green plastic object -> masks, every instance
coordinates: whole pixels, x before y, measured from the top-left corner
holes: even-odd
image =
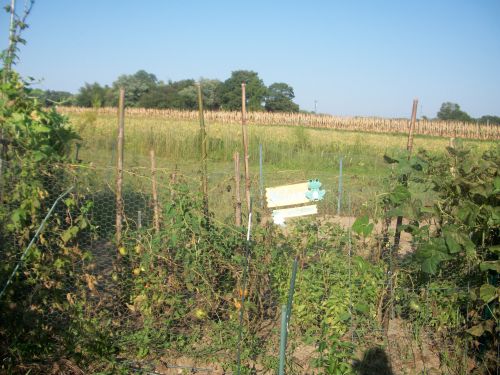
[[[322,185],[322,183],[318,180],[320,179],[312,179],[308,180],[308,190],[305,194],[307,199],[311,200],[312,201],[316,201],[323,200],[325,194],[325,190],[320,189]]]

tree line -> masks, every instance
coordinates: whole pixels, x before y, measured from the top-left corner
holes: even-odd
[[[76,94],[63,91],[33,89],[33,94],[46,106],[60,105],[65,106],[98,107],[116,107],[118,102],[118,91],[121,86],[125,89],[125,102],[128,107],[189,110],[197,110],[197,82],[193,79],[188,79],[164,82],[157,79],[155,75],[139,69],[135,74],[121,75],[110,85],[102,85],[98,83],[85,83]],[[247,70],[238,70],[232,72],[231,76],[224,81],[213,79],[201,79],[202,93],[205,108],[209,110],[219,110],[236,111],[241,110],[241,83],[246,82],[247,109],[251,111],[290,112],[299,112],[299,107],[293,100],[295,96],[293,87],[286,83],[280,82],[274,83],[267,87],[256,72]],[[478,118],[474,118],[461,109],[458,103],[444,102],[437,113],[435,119],[441,120],[500,124],[500,116],[484,115]],[[429,120],[425,115],[422,119]]]
[[[500,117],[491,115],[484,115],[477,119],[473,118],[468,114],[460,108],[460,106],[456,103],[446,102],[441,105],[440,109],[437,114],[437,118],[440,120],[461,121],[466,122],[477,122],[487,124],[500,124]]]
[[[119,76],[110,86],[97,83],[86,83],[74,94],[65,91],[41,90],[33,90],[34,95],[47,106],[59,105],[89,107],[100,108],[98,107],[116,106],[118,102],[118,91],[121,86],[125,89],[125,103],[129,107],[190,110],[197,110],[197,82],[192,79],[165,82],[158,80],[156,76],[143,70],[139,70],[135,74]],[[224,81],[213,79],[201,79],[202,94],[205,108],[209,110],[225,110],[232,111],[241,109],[241,83],[246,82],[247,109],[253,111],[286,112],[299,112],[299,107],[293,100],[295,96],[293,88],[289,84],[281,82],[274,83],[267,87],[255,71],[244,70],[232,71],[231,77]]]

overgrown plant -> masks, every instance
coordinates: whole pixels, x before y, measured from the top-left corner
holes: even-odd
[[[434,193],[432,201],[423,203],[404,187],[397,185],[386,198],[386,202],[393,204],[390,212],[407,218],[408,224],[402,228],[412,234],[415,252],[403,262],[402,278],[409,277],[406,284],[414,293],[395,297],[407,302],[407,309],[399,308],[399,312],[450,334],[454,332],[464,339],[471,337],[468,354],[475,362],[475,372],[493,368],[497,359],[499,306],[499,243],[500,213],[499,208],[500,178],[498,174],[500,159],[498,147],[488,150],[478,159],[459,143],[456,147],[448,147],[445,156],[434,156],[424,151],[419,151],[418,162],[407,166],[420,171],[412,174],[408,181],[425,187]],[[401,160],[389,159],[396,162]]]

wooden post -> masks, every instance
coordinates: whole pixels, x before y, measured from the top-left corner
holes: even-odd
[[[242,133],[243,137],[244,157],[245,179],[245,190],[247,206],[248,211],[250,211],[250,185],[249,166],[248,143],[247,125],[246,116],[246,84],[242,82]]]
[[[407,148],[408,154],[408,158],[410,158],[412,152],[413,144],[414,131],[416,120],[417,111],[418,105],[418,99],[414,99],[413,101],[412,114],[410,125],[410,127],[408,137]]]
[[[241,204],[240,187],[240,162],[239,153],[235,152],[233,156],[235,168],[235,196],[236,200],[235,209],[235,225],[237,226],[241,226],[242,216],[241,212],[241,208],[242,202]]]
[[[158,199],[157,185],[156,174],[156,167],[155,154],[154,149],[151,149],[150,152],[151,166],[152,186],[153,208],[153,214],[154,212],[153,220],[155,231],[158,234],[160,231],[160,213]]]
[[[116,241],[118,245],[121,245],[122,239],[122,231],[123,215],[124,211],[122,195],[123,177],[124,142],[124,127],[125,105],[124,106],[125,93],[124,89],[120,88],[119,96],[118,119],[118,128],[117,151],[117,165],[116,188]]]
[[[200,128],[201,148],[202,170],[202,184],[203,202],[203,206],[205,218],[208,224],[208,191],[207,168],[207,139],[205,125],[204,121],[203,104],[202,96],[201,83],[198,83],[197,87],[198,89],[198,98],[199,112]]]
[[[413,131],[415,123],[418,104],[418,99],[414,99],[413,103],[411,120],[407,146],[408,155],[408,159],[410,159],[412,151],[413,143]],[[393,256],[396,255],[399,248],[401,233],[401,228],[403,220],[403,216],[398,216],[396,221],[396,225],[394,241],[393,248]],[[407,187],[407,180],[408,176],[402,176],[403,180],[402,182],[405,187]]]

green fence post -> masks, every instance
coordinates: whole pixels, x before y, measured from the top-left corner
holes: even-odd
[[[280,340],[279,363],[279,375],[284,375],[285,365],[285,355],[287,340],[287,329],[288,317],[287,313],[288,309],[287,310],[287,305],[282,305],[281,314],[281,329]]]

